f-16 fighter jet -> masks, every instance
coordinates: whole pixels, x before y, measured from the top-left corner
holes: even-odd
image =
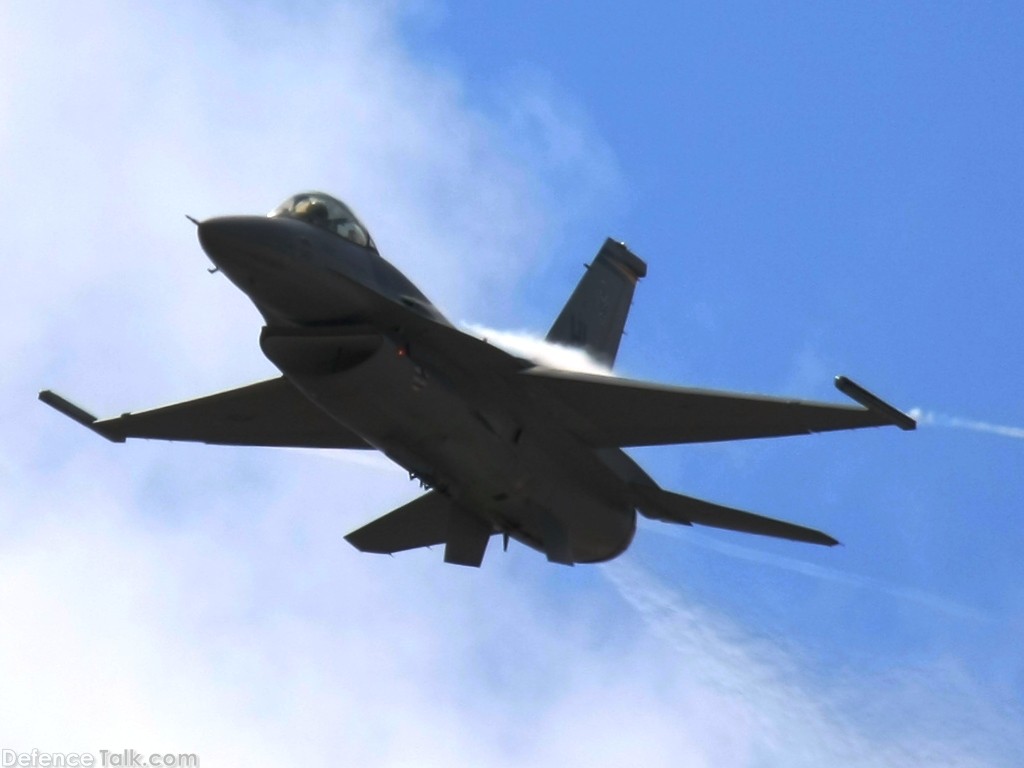
[[[380,255],[368,231],[347,206],[327,194],[312,192],[292,196],[266,216],[222,216],[198,223],[199,242],[216,267],[251,299],[265,320],[259,345],[282,376],[220,393],[146,411],[101,420],[49,390],[39,399],[113,442],[144,438],[228,445],[380,450],[421,482],[428,492],[350,533],[346,539],[362,552],[389,553],[442,545],[445,562],[479,567],[492,536],[515,540],[544,554],[549,561],[568,565],[609,560],[626,550],[635,534],[637,513],[668,523],[709,526],[830,546],[838,541],[820,531],[663,490],[623,449],[629,447],[750,439],[889,425],[914,430],[915,421],[842,376],[835,385],[860,405],[842,405],[687,388],[549,368],[514,355],[456,328],[402,273]],[[646,275],[646,264],[622,243],[606,240],[546,336],[549,343],[580,349],[608,368],[613,365],[637,281]]]

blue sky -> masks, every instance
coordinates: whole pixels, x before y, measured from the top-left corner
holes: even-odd
[[[523,765],[1019,765],[1024,754],[1024,588],[1020,583],[1024,441],[947,424],[950,418],[1024,427],[1020,394],[1024,172],[1024,13],[1015,4],[940,5],[466,3],[245,5],[189,0],[169,11],[101,0],[75,7],[17,0],[0,10],[0,194],[9,222],[0,237],[7,322],[0,352],[9,363],[0,382],[0,615],[0,747],[40,750],[126,748],[196,751],[210,764]],[[184,217],[263,211],[300,188],[323,188],[354,204],[387,256],[456,319],[542,334],[606,235],[623,239],[648,262],[617,365],[624,375],[689,385],[839,400],[830,379],[844,372],[898,405],[934,416],[913,435],[891,430],[637,452],[664,487],[823,528],[845,544],[828,550],[719,532],[643,524],[628,555],[609,566],[558,569],[524,548],[492,552],[480,572],[443,566],[436,551],[373,559],[347,547],[343,534],[416,494],[399,469],[304,453],[142,443],[110,446],[34,402],[35,391],[50,386],[104,415],[202,394],[274,374],[256,346],[259,317],[232,285],[212,277]]]
[[[831,374],[847,372],[901,405],[999,423],[1024,423],[1016,387],[1024,359],[1015,331],[1024,325],[1020,258],[1024,241],[1022,26],[1024,15],[1016,4],[957,7],[928,4],[645,4],[626,13],[615,4],[469,3],[446,5],[430,27],[413,25],[409,35],[418,53],[464,74],[468,89],[492,92],[531,78],[572,102],[614,157],[616,185],[569,229],[557,253],[583,252],[605,233],[623,238],[650,261],[650,277],[641,287],[619,365],[633,375],[697,384],[829,397]],[[845,551],[817,553],[757,542],[755,546],[948,600],[987,617],[982,627],[864,589],[806,584],[806,579],[765,573],[761,564],[716,563],[719,553],[695,555],[703,567],[679,571],[678,543],[641,536],[637,554],[701,593],[756,611],[779,602],[771,593],[811,589],[817,599],[813,611],[774,610],[763,619],[813,638],[832,662],[848,654],[850,637],[892,659],[963,655],[983,676],[1021,702],[1024,671],[1010,651],[1019,638],[1021,597],[1013,554],[1024,542],[1020,517],[1022,446],[1013,440],[932,427],[911,436],[889,433],[825,436],[798,443],[664,450],[652,454],[664,482],[791,515],[812,514],[849,544]],[[552,307],[578,264],[555,256],[536,268],[548,281],[537,293]]]

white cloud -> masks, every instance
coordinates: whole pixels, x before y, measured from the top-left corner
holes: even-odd
[[[492,552],[482,571],[442,566],[439,552],[410,553],[395,559],[358,555],[341,539],[346,531],[412,496],[414,489],[356,462],[313,462],[305,453],[148,444],[110,445],[31,400],[36,389],[54,385],[103,413],[188,396],[272,373],[256,347],[257,315],[227,280],[210,275],[184,212],[199,216],[267,209],[298,188],[321,187],[353,202],[388,255],[459,317],[494,301],[470,286],[511,285],[564,221],[549,201],[614,175],[607,150],[543,88],[511,89],[499,110],[475,109],[457,74],[421,65],[404,50],[397,29],[406,12],[401,5],[226,6],[190,0],[163,9],[114,0],[73,4],[13,1],[0,6],[0,200],[7,215],[0,245],[5,270],[0,299],[6,310],[0,353],[7,363],[0,390],[0,748],[48,750],[136,749],[199,752],[205,765],[541,765],[557,764],[742,765],[785,762],[806,721],[809,739],[795,754],[881,761],[921,746],[925,765],[946,745],[952,758],[988,757],[990,729],[965,746],[926,726],[892,733],[871,725],[830,724],[841,697],[800,679],[797,660],[773,651],[755,659],[744,631],[678,600],[635,570],[606,570],[637,615],[617,602],[592,569],[556,570],[531,551]],[[919,706],[934,691],[898,683],[890,688]],[[878,687],[845,680],[836,687],[859,702]]]
[[[952,667],[896,668],[885,678],[863,678],[846,669],[829,670],[827,677],[815,672],[813,664],[769,638],[760,638],[693,600],[684,600],[628,559],[606,568],[605,573],[651,631],[673,650],[666,655],[687,666],[686,674],[667,672],[661,684],[674,687],[673,700],[692,712],[687,732],[698,743],[708,764],[814,766],[1010,765],[1020,758],[1020,745],[1014,733],[1019,715],[1012,708],[990,702],[982,691]]]

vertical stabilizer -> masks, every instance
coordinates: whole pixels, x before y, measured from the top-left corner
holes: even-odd
[[[637,281],[646,275],[646,264],[623,244],[608,238],[594,260],[590,265],[546,337],[549,342],[583,349],[600,363],[611,367],[615,360]]]

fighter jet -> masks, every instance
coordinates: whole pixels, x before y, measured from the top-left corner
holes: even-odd
[[[327,194],[312,191],[292,196],[266,216],[226,216],[197,222],[200,243],[213,265],[250,298],[265,320],[259,346],[282,376],[192,400],[101,420],[49,390],[39,393],[42,401],[114,443],[139,438],[231,445],[378,450],[405,468],[428,492],[350,533],[345,539],[362,552],[389,553],[443,545],[444,562],[479,568],[491,537],[501,534],[505,550],[512,539],[540,552],[551,562],[568,565],[610,560],[625,551],[635,535],[637,514],[669,523],[708,526],[829,546],[839,542],[820,531],[664,490],[622,449],[630,447],[751,439],[890,425],[914,430],[914,420],[842,376],[835,385],[860,405],[845,405],[687,388],[547,367],[507,352],[454,326],[404,275],[381,256],[370,234],[348,206]],[[547,342],[582,350],[608,369],[613,366],[638,280],[646,276],[647,265],[621,242],[607,239],[547,333]]]

